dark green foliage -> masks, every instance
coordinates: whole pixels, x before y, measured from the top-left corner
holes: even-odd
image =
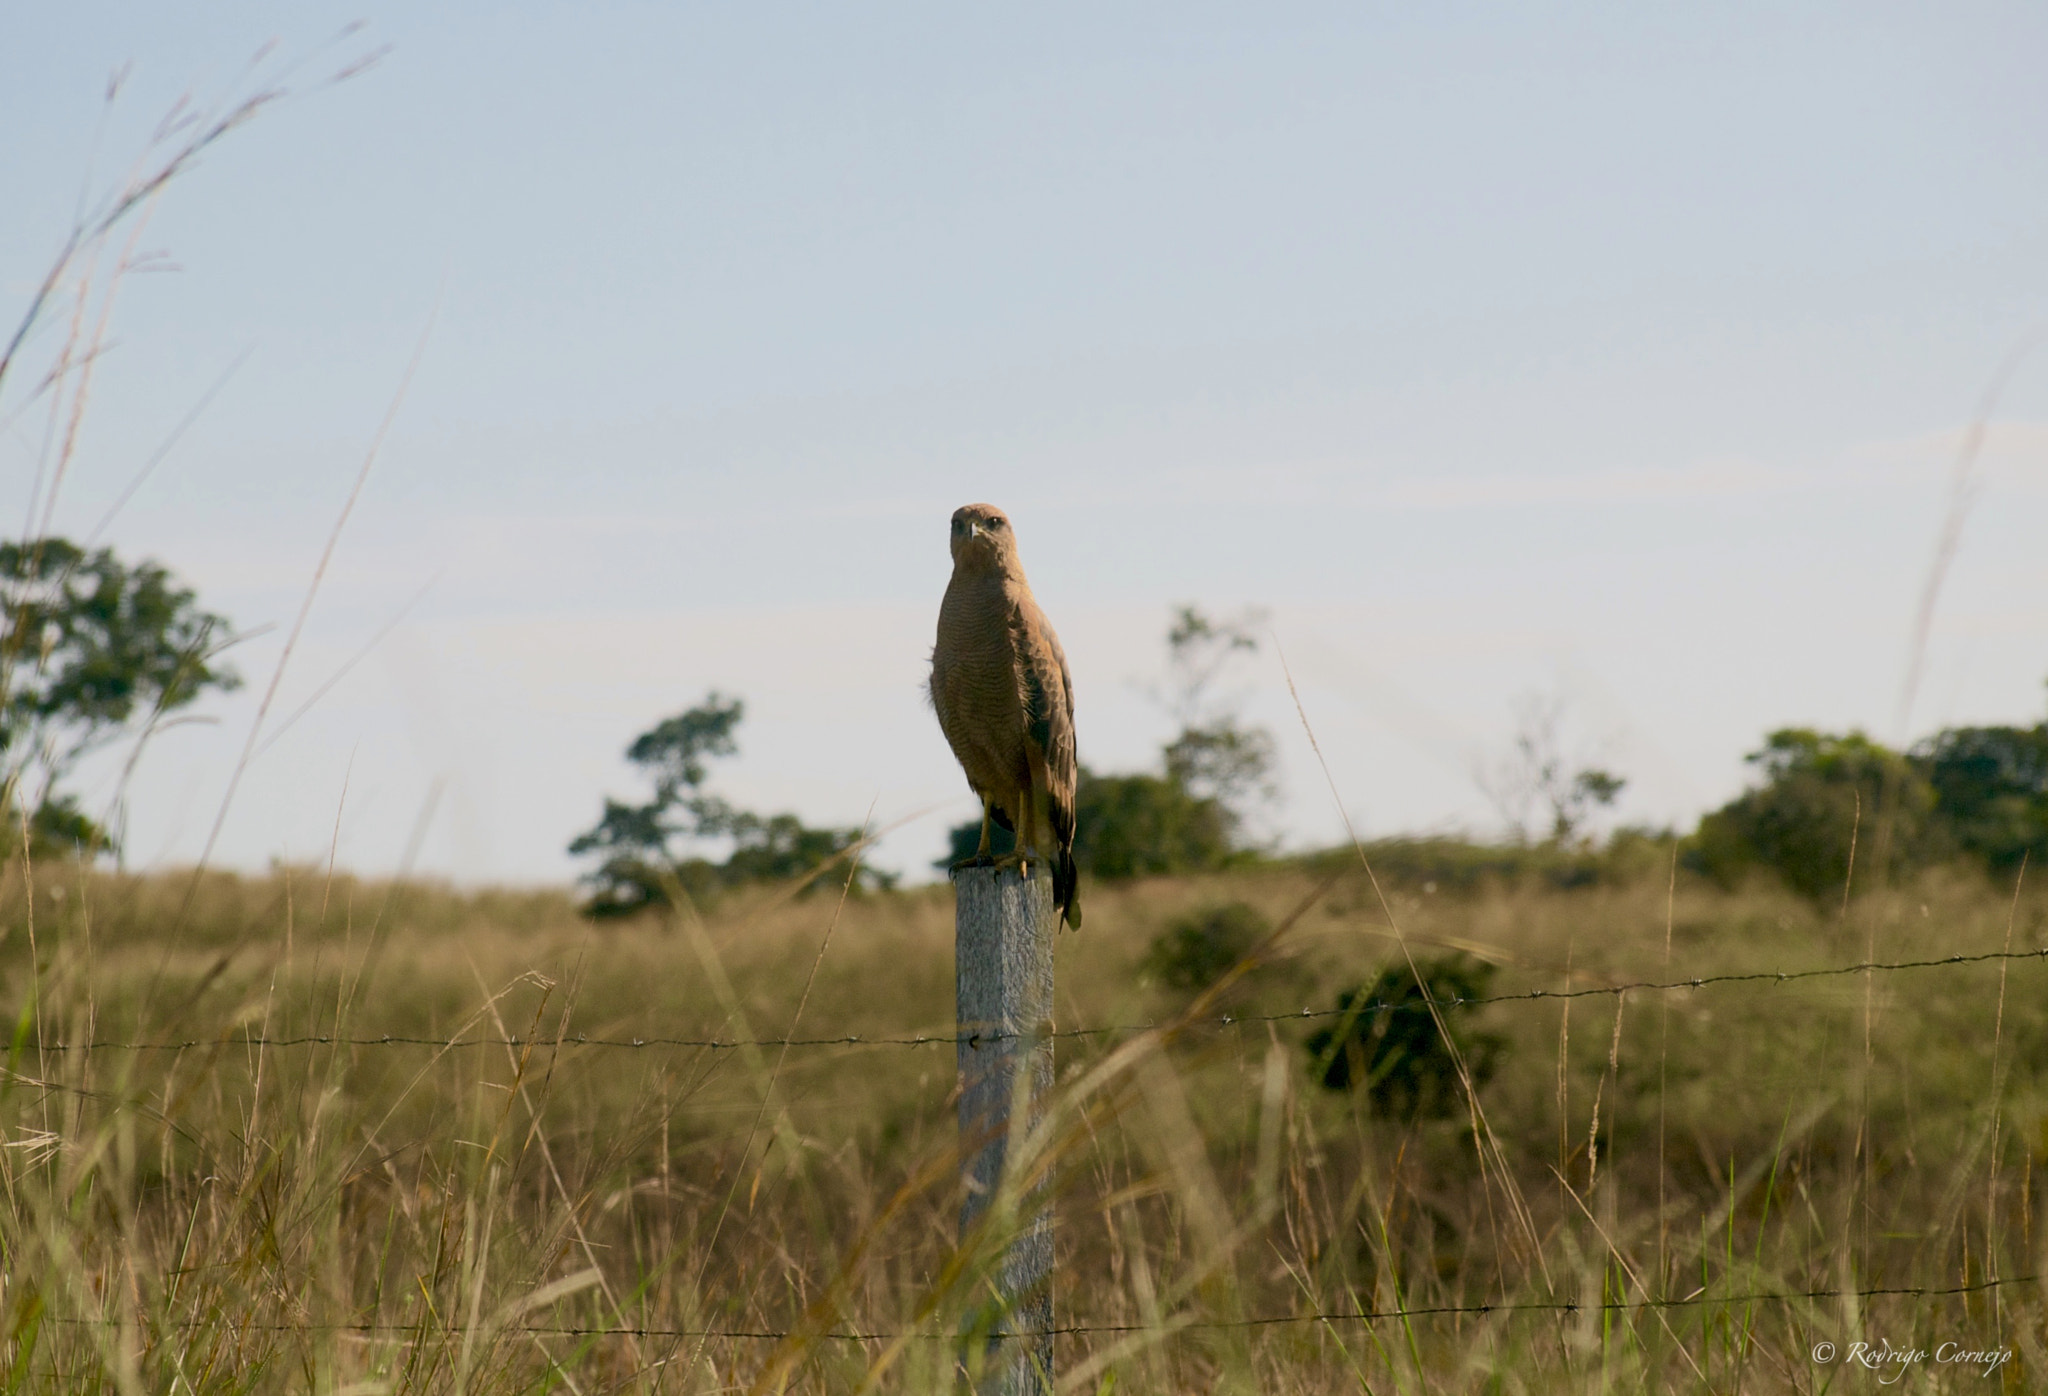
[[[942,871],[949,870],[953,864],[972,858],[977,854],[980,834],[979,820],[952,827],[949,831],[949,855],[934,865]],[[991,820],[990,829],[990,856],[999,856],[1014,851],[1015,835]]]
[[[1842,736],[1805,729],[1782,729],[1770,734],[1764,747],[1746,758],[1760,772],[1760,784],[1702,820],[1688,859],[1694,868],[1730,885],[1754,865],[1772,870],[1793,890],[1815,898],[1841,895],[1848,879],[1853,835],[1858,868],[1875,871],[1881,856],[1888,874],[1938,852],[1942,840],[1933,820],[1936,793],[1917,763],[1855,731]]]
[[[68,846],[103,846],[106,836],[56,787],[84,755],[130,731],[144,730],[210,691],[227,691],[239,686],[240,678],[217,658],[230,633],[227,620],[199,608],[194,594],[153,561],[129,567],[104,548],[89,552],[59,537],[0,545],[0,607],[4,607],[4,631],[0,631],[0,761],[4,761],[5,809],[30,802],[35,834]]]
[[[1375,877],[1384,885],[1412,894],[1469,893],[1491,886],[1524,883],[1560,889],[1606,884],[1625,884],[1663,871],[1668,865],[1674,833],[1626,826],[1611,833],[1604,844],[1553,841],[1488,843],[1452,837],[1383,839],[1365,843],[1364,852]],[[1348,844],[1306,855],[1304,865],[1318,873],[1359,868],[1359,850]]]
[[[671,906],[678,898],[700,904],[713,898],[725,885],[718,865],[702,858],[671,859],[659,853],[650,855],[622,851],[610,853],[598,867],[581,879],[592,891],[582,908],[585,914],[597,919],[622,917],[653,908]]]
[[[1475,1009],[1471,1001],[1486,994],[1495,967],[1455,955],[1387,969],[1368,987],[1341,992],[1335,1006],[1342,1016],[1310,1036],[1306,1043],[1312,1072],[1324,1087],[1334,1091],[1365,1090],[1373,1114],[1400,1119],[1441,1118],[1452,1113],[1464,1098],[1457,1062],[1461,1056],[1475,1090],[1491,1078],[1503,1040],[1496,1035],[1471,1031],[1466,1025]]]
[[[816,828],[805,825],[794,813],[767,815],[729,809],[722,801],[708,802],[717,808],[704,810],[698,828],[698,836],[721,836],[731,839],[735,847],[721,868],[727,882],[779,881],[799,877],[829,860],[861,837],[858,828]],[[887,882],[887,875],[863,868],[863,875],[871,884]]]
[[[1076,801],[1075,859],[1080,868],[1095,876],[1117,878],[1207,870],[1221,867],[1232,856],[1232,822],[1225,808],[1215,798],[1197,796],[1174,778],[1142,774],[1100,776],[1082,769]]]
[[[2024,858],[2037,866],[2048,853],[2048,723],[2029,728],[1977,727],[1946,729],[1915,750],[1913,759],[1933,789],[1937,814],[1944,834],[1956,848],[1983,861],[1992,872],[2011,872]]]
[[[663,722],[635,739],[626,752],[628,760],[646,769],[653,778],[658,796],[673,800],[686,790],[696,790],[707,776],[706,759],[737,755],[735,732],[743,716],[743,701],[723,698],[714,690],[707,695],[705,702]]]
[[[1597,768],[1587,768],[1577,772],[1572,779],[1569,809],[1579,816],[1564,828],[1567,833],[1583,820],[1583,812],[1592,808],[1612,805],[1627,784],[1626,779]],[[1562,818],[1554,818],[1554,825],[1563,824]]]
[[[47,850],[75,854],[88,855],[108,846],[108,835],[91,819],[78,809],[74,797],[54,792],[39,803],[29,819],[31,847],[36,852]],[[19,846],[11,842],[17,837],[17,829],[11,824],[6,830],[0,832],[0,847]]]
[[[1702,820],[1687,855],[1690,866],[1730,885],[1751,867],[1770,869],[1794,889],[1817,898],[1841,896],[1848,876],[1851,832],[1856,831],[1858,877],[1882,856],[1886,875],[1961,855],[1998,874],[2011,874],[2023,862],[2048,857],[2048,722],[2031,727],[1994,726],[1945,729],[1904,754],[1879,745],[1858,732],[1838,736],[1800,728],[1775,731],[1750,759],[1761,777],[1752,790]]]
[[[1271,933],[1271,925],[1259,911],[1244,902],[1235,901],[1208,906],[1174,920],[1151,944],[1144,962],[1146,973],[1168,987],[1194,993],[1210,987]]]
[[[1521,843],[1484,843],[1462,838],[1396,838],[1366,842],[1363,851],[1375,878],[1384,886],[1429,893],[1474,891],[1490,883],[1510,883],[1541,870],[1552,851],[1544,846]],[[1347,843],[1303,855],[1302,864],[1317,876],[1360,869],[1359,849]]]
[[[861,830],[850,828],[811,828],[793,814],[762,815],[738,809],[702,789],[710,759],[737,754],[736,730],[743,716],[743,703],[712,691],[701,704],[664,721],[634,740],[625,755],[652,778],[655,796],[645,804],[625,804],[607,797],[600,822],[569,845],[572,855],[599,854],[601,863],[583,879],[593,890],[585,911],[595,917],[615,917],[674,903],[678,896],[701,902],[727,886],[799,878],[831,860],[859,839]],[[887,886],[894,877],[863,866],[858,877],[863,886]],[[730,849],[724,861],[714,861],[693,849],[723,843]]]
[[[1273,738],[1265,729],[1241,727],[1234,719],[1225,718],[1203,725],[1185,727],[1177,738],[1162,750],[1167,779],[1199,798],[1213,801],[1220,809],[1231,833],[1236,834],[1245,804],[1262,795],[1270,781],[1270,773],[1276,759]]]

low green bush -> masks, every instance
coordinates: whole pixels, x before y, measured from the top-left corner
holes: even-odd
[[[1197,992],[1211,986],[1271,933],[1271,925],[1265,916],[1245,902],[1233,901],[1209,905],[1174,920],[1150,945],[1142,965],[1147,976],[1167,987],[1187,992]]]

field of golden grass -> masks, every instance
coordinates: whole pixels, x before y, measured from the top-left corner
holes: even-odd
[[[1622,885],[1431,890],[1277,869],[1089,888],[1088,930],[1059,940],[1058,1029],[1176,1025],[1060,1038],[1060,1095],[1020,1157],[1056,1198],[1061,1387],[1074,1391],[1392,1392],[1683,1391],[2026,1390],[2046,1372],[2035,1174],[2048,1149],[2048,899],[1952,873],[1824,909],[1763,888],[1733,894],[1659,874]],[[493,1392],[952,1391],[959,1326],[983,1293],[1001,1230],[958,1239],[950,891],[747,893],[696,916],[594,926],[560,893],[468,893],[282,869],[265,878],[112,875],[14,862],[0,883],[0,969],[13,1022],[0,1103],[0,1381],[8,1391]],[[1339,992],[1405,960],[1458,950],[1499,966],[1473,1026],[1502,1039],[1494,1077],[1446,1119],[1386,1120],[1313,1079],[1303,1042]],[[1270,958],[1209,1003],[1146,981],[1146,946],[1174,916],[1236,899],[1287,925]],[[2010,951],[2022,957],[1778,980],[1777,973]],[[1753,972],[1765,977],[1670,989],[1616,987]]]

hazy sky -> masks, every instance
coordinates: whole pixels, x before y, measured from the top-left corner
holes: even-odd
[[[223,824],[219,862],[324,858],[386,870],[420,831],[420,866],[470,880],[560,880],[604,793],[634,794],[624,744],[715,686],[749,700],[741,754],[715,777],[735,801],[834,822],[902,820],[881,861],[920,871],[973,805],[920,694],[955,505],[1004,505],[1075,670],[1083,760],[1109,770],[1149,763],[1171,725],[1154,698],[1169,604],[1267,608],[1273,643],[1239,677],[1251,714],[1281,733],[1286,794],[1275,827],[1297,845],[1339,838],[1337,807],[1287,698],[1282,648],[1344,804],[1366,835],[1493,822],[1473,769],[1506,747],[1522,694],[1563,694],[1578,744],[1630,778],[1620,817],[1687,821],[1740,788],[1744,753],[1779,724],[1862,725],[1888,738],[1959,439],[2002,362],[2048,319],[2048,11],[2037,5],[1365,6],[205,5],[63,4],[0,9],[0,318],[11,328],[88,194],[116,183],[181,94],[213,107],[276,80],[294,95],[218,146],[158,203],[141,242],[177,268],[124,283],[55,526],[83,535],[195,403],[226,383],[106,535],[124,554],[160,558],[242,627],[277,626],[238,651],[248,687],[146,753],[130,799],[130,862],[188,862],[203,845],[327,536],[423,334],[422,360],[276,692],[269,733],[358,656],[361,660],[251,765]],[[1998,402],[1909,727],[2036,718],[2048,656],[2048,348],[2020,360]],[[0,396],[0,508],[22,518],[45,436],[25,371]],[[326,75],[388,44],[374,69],[334,86]],[[67,305],[30,351],[38,371],[60,338]]]

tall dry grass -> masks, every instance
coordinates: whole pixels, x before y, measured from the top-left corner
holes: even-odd
[[[1452,1119],[1391,1122],[1311,1083],[1298,1014],[1415,953],[1454,947],[1498,964],[1503,995],[2048,947],[2048,901],[1945,873],[1829,911],[1762,890],[1730,895],[1657,877],[1566,892],[1521,885],[1436,895],[1277,871],[1091,889],[1088,934],[1061,940],[1059,1026],[1166,1024],[1061,1039],[1061,1088],[984,1230],[958,1238],[949,906],[943,889],[839,900],[761,893],[671,921],[592,927],[558,894],[467,893],[280,869],[273,877],[128,877],[17,860],[0,869],[0,976],[12,1020],[0,1095],[0,1387],[29,1392],[945,1391],[1023,1188],[1045,1183],[1057,1207],[1061,1386],[1074,1391],[1445,1392],[2029,1389],[2045,1374],[2035,1171],[2048,1152],[2048,961],[1989,961],[1875,974],[1519,999],[1485,1007],[1481,1025],[1505,1039],[1501,1070]],[[49,367],[6,408],[49,413],[24,532],[47,534],[145,214],[191,162],[282,95],[269,87],[168,125],[144,160],[75,226],[0,352],[0,387],[39,327],[63,313]],[[1222,898],[1249,900],[1288,926],[1273,957],[1209,1003],[1144,983],[1145,947],[1173,916]],[[1961,518],[1959,501],[1936,549],[1900,709],[1909,712],[1927,625]],[[1966,499],[1976,429],[1957,464],[1957,501]]]
[[[593,927],[559,893],[465,893],[284,869],[266,878],[105,875],[13,863],[0,883],[0,969],[16,1016],[0,1105],[0,1378],[14,1391],[950,1391],[961,1325],[982,1305],[1003,1222],[958,1244],[953,1047],[872,1041],[951,1033],[951,905],[945,888],[864,897],[748,895],[697,917]],[[1088,932],[1059,942],[1059,1028],[1175,1022],[1188,1000],[1142,980],[1146,945],[1174,915],[1229,897],[1293,921],[1266,963],[1172,1031],[1062,1037],[1060,1102],[1020,1152],[1019,1185],[1046,1180],[1057,1202],[1059,1324],[1065,1389],[1437,1392],[1864,1389],[1880,1375],[1840,1365],[1855,1341],[1929,1354],[1888,1366],[1918,1389],[1988,1390],[1982,1367],[1935,1360],[1939,1343],[2012,1353],[1987,1380],[2023,1390],[2046,1371],[2034,1173],[2048,1143],[2048,965],[2037,959],[1556,999],[1556,990],[1856,963],[2048,945],[2048,901],[1949,873],[1839,910],[1663,880],[1567,891],[1499,886],[1466,895],[1393,888],[1391,906],[1415,954],[1456,946],[1499,963],[1496,993],[1547,992],[1480,1010],[1507,1046],[1473,1113],[1404,1124],[1312,1083],[1301,1022],[1243,1019],[1318,1009],[1401,955],[1366,883],[1276,871],[1093,889]],[[714,1048],[648,1041],[788,1037],[862,1043]]]

